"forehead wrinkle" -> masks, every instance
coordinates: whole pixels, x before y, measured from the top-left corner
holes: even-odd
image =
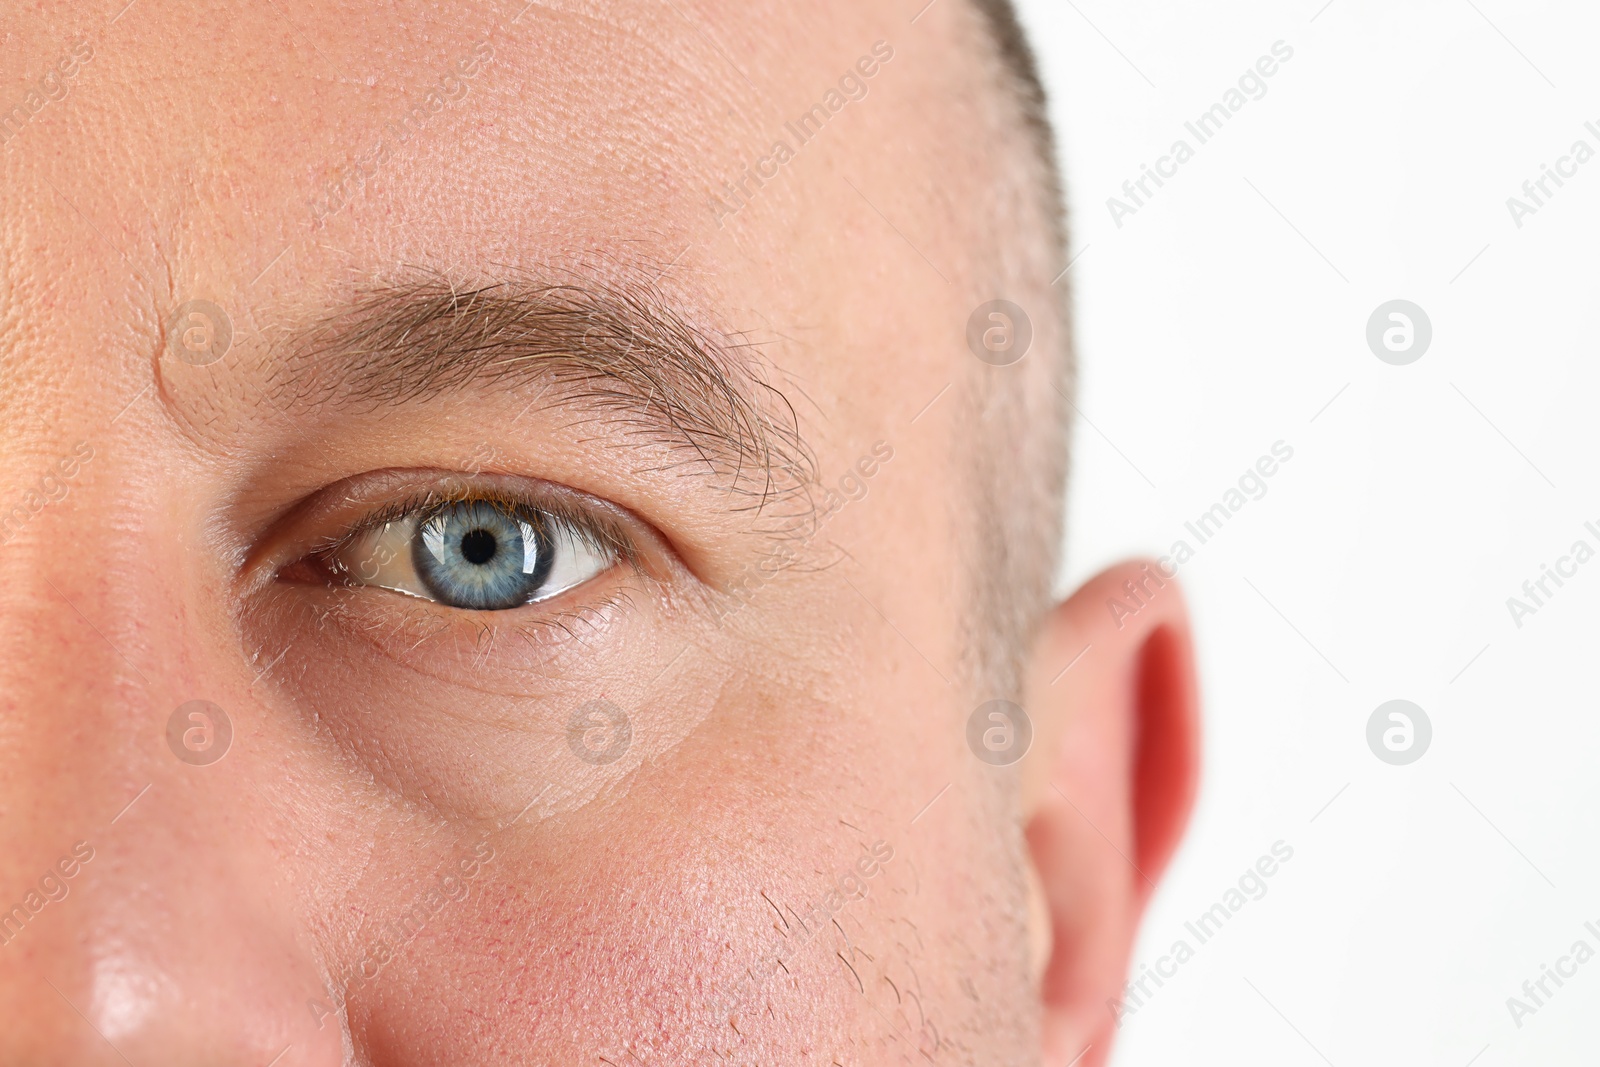
[[[787,397],[766,379],[749,346],[722,342],[688,324],[648,283],[521,279],[462,287],[440,276],[419,274],[396,281],[365,285],[303,329],[291,329],[277,341],[264,392],[277,405],[293,410],[313,406],[365,411],[416,404],[471,391],[535,389],[552,404],[589,410],[608,425],[683,454],[669,466],[684,465],[715,477],[748,508],[760,510],[779,500],[801,495],[814,481],[814,462]]]

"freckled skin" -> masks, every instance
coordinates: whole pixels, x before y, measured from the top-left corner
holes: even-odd
[[[1102,604],[1135,569],[1114,570],[1042,621],[1021,697],[1035,719],[1034,748],[1018,769],[991,768],[967,750],[967,715],[995,692],[969,669],[968,518],[961,494],[973,429],[962,407],[992,372],[966,349],[966,317],[1003,279],[1032,301],[1037,352],[1065,343],[1046,294],[1057,269],[1044,251],[1003,252],[995,234],[1040,227],[1002,188],[1004,107],[965,7],[845,3],[369,4],[349,2],[221,6],[142,0],[130,5],[40,4],[15,13],[0,44],[0,108],[18,103],[0,150],[0,907],[23,906],[0,946],[0,1063],[423,1067],[442,1064],[988,1064],[1105,1062],[1115,995],[1149,882],[1172,853],[1194,786],[1194,700],[1183,606],[1175,586],[1120,628]],[[480,283],[510,275],[648,282],[695,327],[742,344],[790,406],[815,458],[826,525],[773,558],[772,513],[728,508],[729,496],[602,416],[572,417],[529,389],[478,390],[427,402],[338,414],[285,400],[281,338],[402,267]],[[378,589],[336,590],[274,577],[328,530],[307,528],[301,502],[377,470],[544,480],[621,508],[643,557],[514,620],[475,618]],[[865,58],[875,73],[736,213],[711,203]],[[224,709],[233,741],[216,763],[184,758],[173,709],[195,699]],[[232,341],[216,361],[173,347],[173,314],[191,299],[221,307]],[[627,714],[631,740],[614,761],[582,758],[574,716],[600,698]],[[64,896],[32,911],[25,898],[82,847]],[[1019,369],[1044,396],[1044,354]],[[735,577],[762,574],[729,611]]]

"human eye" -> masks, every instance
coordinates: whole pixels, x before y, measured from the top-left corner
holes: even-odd
[[[298,564],[302,575],[313,573],[332,584],[348,587],[372,587],[468,611],[506,611],[553,599],[613,569],[631,553],[625,536],[607,516],[566,494],[459,485],[424,490],[376,507],[354,518],[344,531],[318,545]]]
[[[424,465],[369,466],[358,474],[288,468],[296,481],[255,496],[241,492],[242,511],[259,507],[259,516],[240,524],[249,547],[238,562],[241,632],[265,695],[303,713],[313,732],[371,768],[390,788],[419,796],[462,819],[526,806],[529,776],[584,790],[593,766],[576,757],[567,730],[574,711],[604,692],[612,701],[644,700],[611,679],[658,675],[683,649],[673,637],[694,621],[700,582],[657,513],[609,487],[602,476],[533,457],[509,461],[490,472]],[[641,741],[651,735],[642,719],[632,727]]]

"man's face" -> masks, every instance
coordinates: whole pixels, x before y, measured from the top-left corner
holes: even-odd
[[[951,535],[959,488],[943,387],[966,376],[962,239],[938,204],[978,190],[934,187],[937,112],[957,105],[950,23],[839,3],[828,10],[666,5],[393,8],[135,6],[116,21],[63,7],[12,31],[9,88],[86,40],[67,96],[47,104],[6,143],[6,498],[23,506],[44,477],[58,498],[12,521],[5,551],[6,891],[16,897],[82,839],[95,855],[10,944],[5,995],[29,1022],[15,1056],[72,1048],[71,1062],[221,1061],[339,1063],[345,1041],[372,1063],[581,1062],[718,1049],[753,1062],[828,1054],[853,1060],[977,1039],[1022,974],[1009,842],[972,834],[983,769],[964,748],[958,645],[962,559]],[[424,275],[443,285],[515,279],[631,290],[654,284],[695,327],[737,335],[793,410],[815,460],[819,529],[782,471],[765,508],[755,478],[717,473],[648,417],[668,404],[603,403],[537,378],[485,377],[421,400],[395,399],[342,336],[295,362],[280,337],[335,334],[354,293],[405,287]],[[386,508],[468,486],[537,505],[556,492],[575,529],[593,512],[639,559],[609,568],[557,535],[550,554],[589,580],[523,608],[474,612],[387,588],[278,572]],[[169,715],[193,699],[217,705],[232,724],[231,750],[211,766],[182,762],[164,739]],[[402,529],[370,551],[354,546],[345,579],[403,568],[411,542]],[[205,707],[174,729],[193,751],[221,727]],[[794,152],[761,186],[744,175],[782,139]]]
[[[967,716],[989,693],[971,664],[967,395],[987,372],[964,343],[969,311],[990,296],[983,209],[993,153],[970,150],[987,85],[963,10],[915,5],[670,3],[208,6],[122,0],[29,10],[5,34],[2,157],[0,588],[0,979],[4,1063],[369,1064],[1020,1062],[1038,1053],[1019,825],[993,768],[968,751]],[[1060,341],[1041,313],[1036,346]]]

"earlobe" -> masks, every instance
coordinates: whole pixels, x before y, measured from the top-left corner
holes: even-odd
[[[1062,1067],[1077,1058],[1077,1067],[1103,1063],[1119,1021],[1119,1001],[1139,918],[1184,829],[1197,785],[1199,749],[1198,700],[1187,611],[1175,580],[1153,563],[1135,560],[1103,571],[1052,612],[1034,647],[1024,705],[1034,723],[1035,745],[1021,767],[1035,898],[1031,910],[1038,947],[1044,1064]]]

